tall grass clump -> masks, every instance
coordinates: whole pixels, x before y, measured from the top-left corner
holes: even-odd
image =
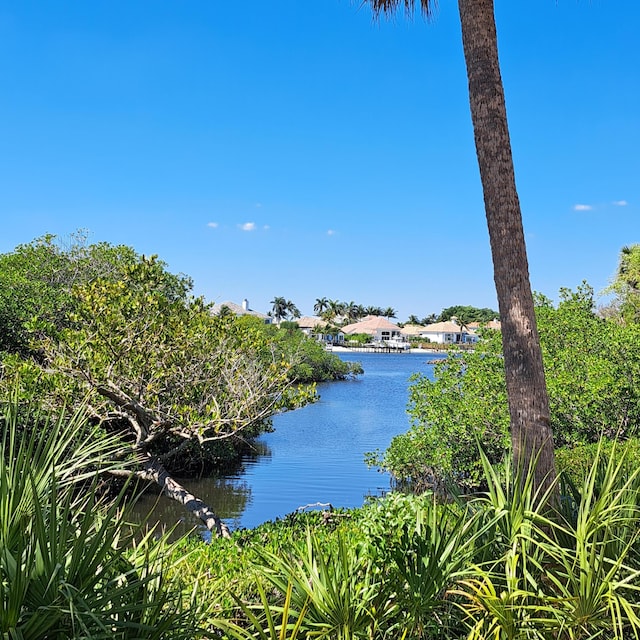
[[[502,479],[494,473],[485,458],[483,462],[488,483],[488,493],[471,501],[495,523],[483,557],[469,576],[459,582],[451,591],[460,598],[460,607],[468,626],[470,640],[489,638],[507,640],[525,638],[583,640],[594,638],[615,638],[620,640],[640,637],[640,563],[638,537],[640,533],[640,469],[634,467],[624,455],[619,456],[614,449],[606,455],[599,451],[582,482],[572,487],[561,478],[559,486],[543,497],[535,495],[530,480],[531,474],[508,471]]]
[[[166,582],[163,571],[165,553],[162,544],[128,524],[122,495],[107,499],[98,490],[98,472],[107,468],[117,445],[89,425],[83,411],[51,417],[30,403],[24,404],[18,391],[0,403],[0,637],[13,640],[86,638],[99,639],[174,639],[199,637],[192,603],[183,598],[178,584]]]

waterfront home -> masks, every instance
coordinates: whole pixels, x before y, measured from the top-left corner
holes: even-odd
[[[399,326],[380,316],[366,316],[364,319],[358,322],[342,327],[342,331],[348,336],[358,334],[367,334],[371,336],[372,342],[383,343],[392,340],[402,340],[402,334]]]
[[[314,316],[302,316],[294,321],[305,334],[314,338],[320,342],[327,344],[343,344],[345,337],[344,332],[336,327],[328,323],[320,317]]]
[[[424,325],[405,324],[401,329],[401,333],[406,339],[426,337],[421,334],[425,329]]]
[[[419,335],[433,343],[442,344],[468,344],[477,342],[478,338],[476,332],[464,325],[460,325],[452,319],[448,321],[435,323],[422,327]]]

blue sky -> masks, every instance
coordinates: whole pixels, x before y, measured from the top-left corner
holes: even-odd
[[[49,232],[65,238],[78,229],[87,229],[90,240],[130,245],[140,253],[160,255],[173,271],[192,275],[197,293],[217,302],[247,298],[254,309],[267,312],[275,295],[291,299],[305,315],[318,297],[396,308],[399,321],[458,304],[497,308],[482,197],[471,128],[457,8],[454,0],[441,0],[433,22],[399,17],[377,23],[358,0],[281,0],[93,1],[0,0],[0,253]],[[638,242],[640,118],[640,4],[635,0],[495,0],[500,53],[533,288],[555,299],[559,287],[576,287],[585,279],[598,291],[605,287],[616,269],[620,247]]]

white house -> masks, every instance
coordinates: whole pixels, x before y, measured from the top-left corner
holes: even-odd
[[[387,342],[391,340],[402,340],[401,331],[399,327],[381,316],[367,316],[361,321],[342,327],[342,330],[347,336],[357,334],[369,334],[374,342]]]
[[[422,327],[418,334],[419,336],[429,340],[431,342],[441,344],[468,344],[477,342],[478,338],[477,334],[471,329],[460,325],[453,321],[446,321],[432,324]]]

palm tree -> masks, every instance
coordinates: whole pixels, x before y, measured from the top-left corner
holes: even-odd
[[[335,320],[336,317],[344,313],[344,303],[337,300],[329,300],[326,312],[326,316],[325,318],[328,322]]]
[[[314,307],[314,313],[320,317],[328,308],[329,300],[325,297],[317,298]]]
[[[501,319],[504,362],[510,418],[512,446],[515,460],[526,468],[535,463],[535,482],[537,487],[545,488],[551,484],[555,475],[554,447],[549,415],[549,404],[530,282],[521,211],[517,192],[504,95],[499,62],[493,0],[458,0],[464,54],[467,70],[470,106],[494,269],[494,277]],[[371,6],[375,15],[392,14],[401,6],[413,14],[417,0],[362,0]],[[435,6],[435,0],[418,0],[423,14],[429,18]]]
[[[269,303],[272,304],[272,308],[271,312],[276,322],[279,323],[282,319],[287,317],[287,300],[283,297],[276,297]]]
[[[358,305],[353,301],[348,302],[350,303],[345,303],[343,311],[346,318],[349,322],[353,322],[359,318],[359,312]]]
[[[419,325],[420,321],[416,315],[412,314],[408,317],[406,325],[407,324],[412,325]]]
[[[294,318],[300,318],[301,314],[299,310],[295,304],[291,300],[287,300],[285,304],[286,312],[286,316]]]
[[[383,310],[382,315],[388,319],[386,320],[390,320],[391,318],[395,318],[397,314],[396,310],[391,307],[388,307]]]

